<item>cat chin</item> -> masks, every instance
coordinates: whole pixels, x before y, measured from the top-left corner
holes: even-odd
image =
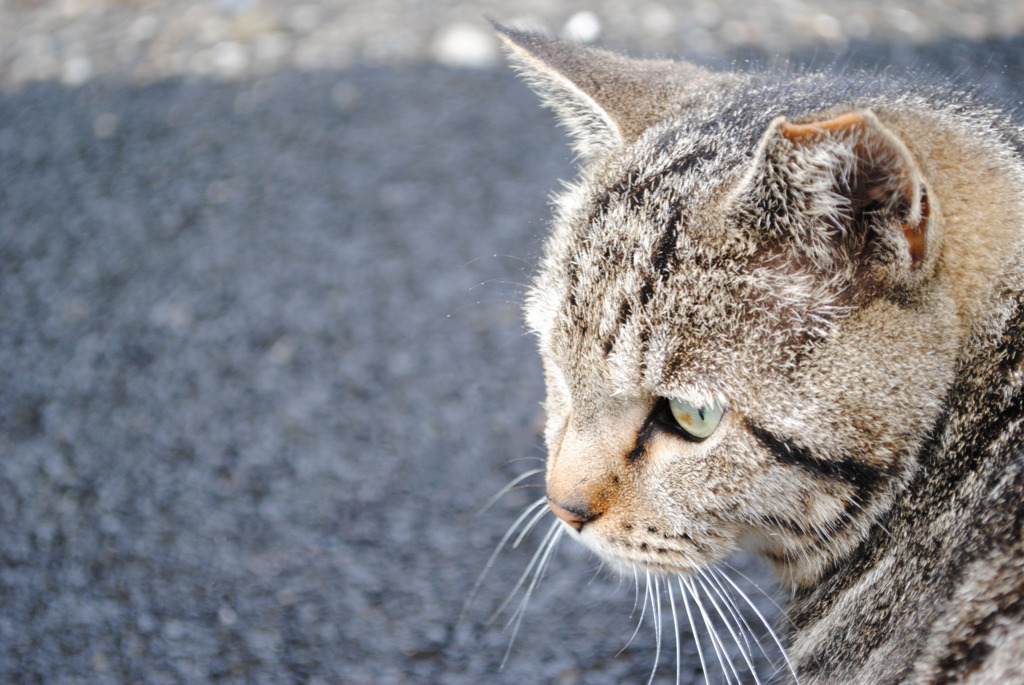
[[[653,561],[647,558],[641,559],[625,558],[619,555],[610,556],[598,553],[599,558],[603,561],[606,568],[616,575],[626,578],[649,575],[664,578],[669,578],[688,575],[699,570],[699,567],[685,567]]]
[[[647,574],[660,577],[673,577],[690,574],[713,564],[711,560],[699,560],[699,564],[665,562],[650,553],[638,553],[608,540],[598,532],[593,530],[575,531],[571,526],[565,525],[563,532],[582,544],[602,561],[605,567],[617,575],[629,578]]]

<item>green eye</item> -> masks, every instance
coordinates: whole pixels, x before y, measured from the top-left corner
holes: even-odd
[[[669,407],[673,417],[680,428],[696,440],[702,440],[712,435],[717,428],[724,413],[724,408],[717,404],[699,407],[683,400],[669,399]]]

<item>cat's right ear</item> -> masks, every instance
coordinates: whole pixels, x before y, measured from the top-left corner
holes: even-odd
[[[901,272],[916,271],[934,250],[930,248],[930,210],[922,172],[906,145],[869,110],[853,110],[805,123],[794,123],[781,116],[773,120],[762,139],[746,180],[741,184],[738,205],[762,240],[770,241],[787,233],[802,253],[820,265],[835,264],[837,259],[848,261],[866,245],[870,254]]]
[[[545,35],[511,29],[495,23],[495,28],[505,44],[512,62],[528,84],[555,113],[573,137],[577,153],[586,160],[600,157],[631,142],[670,111],[684,106],[687,92],[716,78],[711,73],[692,65],[664,60],[658,61],[638,60]]]

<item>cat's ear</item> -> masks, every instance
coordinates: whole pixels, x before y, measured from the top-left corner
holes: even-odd
[[[687,96],[701,86],[727,78],[688,64],[666,60],[639,60],[540,34],[515,30],[494,23],[495,28],[505,44],[513,64],[546,105],[553,110],[572,135],[577,153],[585,159],[599,157],[632,141],[651,125],[661,119],[672,109],[681,110],[686,106]]]
[[[869,110],[853,110],[829,118],[797,124],[780,117],[774,119],[763,137],[744,194],[759,216],[759,222],[767,234],[786,232],[802,240],[801,249],[816,261],[826,262],[836,255],[837,245],[856,250],[873,240],[881,249],[912,270],[923,262],[927,254],[930,211],[921,171],[906,145]]]

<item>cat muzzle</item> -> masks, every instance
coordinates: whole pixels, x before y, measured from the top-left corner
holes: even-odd
[[[567,523],[579,532],[585,524],[594,520],[600,516],[600,512],[596,513],[587,509],[583,510],[579,507],[567,508],[560,505],[548,497],[548,505],[558,518]]]

